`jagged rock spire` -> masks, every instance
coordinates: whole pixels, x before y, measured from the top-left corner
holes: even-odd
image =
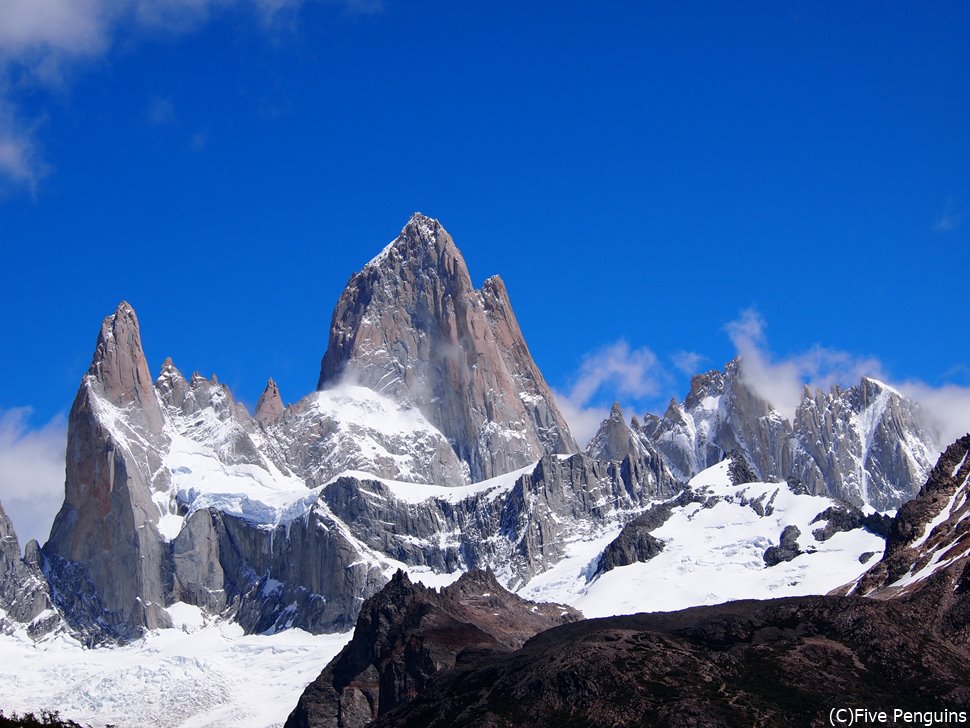
[[[258,401],[255,410],[254,419],[265,427],[278,420],[283,413],[284,407],[278,387],[275,381],[269,377],[267,384]]]
[[[511,307],[504,283],[497,276],[487,280],[480,292],[473,287],[465,261],[447,231],[435,220],[416,212],[399,236],[350,280],[333,313],[327,350],[322,362],[318,388],[327,388],[346,378],[396,400],[415,404],[429,421],[451,441],[458,457],[467,464],[471,478],[476,481],[521,467],[547,453],[576,451],[575,443],[547,385],[531,357]]]
[[[164,362],[158,378],[155,382],[155,386],[162,401],[168,405],[178,408],[182,406],[189,388],[188,382],[174,364],[171,358],[167,357]]]
[[[104,318],[88,373],[102,385],[105,398],[114,405],[123,408],[135,403],[140,407],[151,425],[161,427],[162,417],[142,346],[138,321],[135,311],[127,301],[121,301],[113,314]]]
[[[141,342],[137,317],[129,303],[121,302],[114,314],[104,318],[89,371],[82,381],[69,416],[64,503],[56,517],[43,553],[58,564],[78,561],[109,613],[116,636],[130,636],[143,627],[164,626],[170,622],[164,611],[164,550],[157,526],[160,511],[152,499],[153,491],[166,487],[168,475],[161,458],[169,439],[163,430],[164,417],[150,377]],[[66,566],[66,571],[77,572],[74,566]]]

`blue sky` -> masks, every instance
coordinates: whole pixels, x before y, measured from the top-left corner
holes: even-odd
[[[5,349],[0,368],[0,480],[11,481],[27,445],[56,452],[65,414],[89,361],[101,319],[124,298],[138,311],[151,368],[170,355],[184,372],[216,373],[251,405],[271,375],[291,402],[314,388],[333,305],[348,278],[392,238],[416,209],[440,219],[462,249],[477,284],[496,272],[503,276],[532,353],[577,423],[594,421],[614,398],[631,410],[655,410],[686,393],[690,372],[721,366],[739,351],[759,357],[785,393],[798,382],[850,384],[865,371],[948,406],[945,417],[959,429],[970,406],[970,339],[962,329],[963,267],[970,229],[970,6],[965,3],[701,3],[522,3],[271,0],[0,0],[0,281]]]

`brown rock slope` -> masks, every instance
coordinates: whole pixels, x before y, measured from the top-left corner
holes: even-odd
[[[487,726],[491,728],[518,726],[598,727],[641,726],[828,726],[831,708],[864,706],[873,710],[965,710],[970,709],[970,692],[965,679],[970,662],[966,652],[925,631],[919,612],[894,603],[847,597],[804,597],[766,601],[745,601],[668,613],[645,614],[584,621],[545,631],[514,653],[479,655],[438,676],[420,696],[373,722],[373,727]]]
[[[970,435],[965,435],[945,450],[916,498],[902,505],[891,524],[884,556],[856,582],[841,590],[848,593],[903,602],[922,612],[928,623],[947,639],[965,647],[970,646],[970,600],[966,597],[970,591]]]
[[[475,571],[464,574],[457,582],[438,591],[411,582],[400,570],[383,590],[363,603],[352,640],[304,692],[286,723],[287,728],[316,727],[354,728],[370,724],[375,719],[420,694],[435,674],[452,667],[465,656],[485,652],[511,652],[535,634],[554,626],[579,619],[581,615],[571,608],[553,604],[535,604],[502,589],[490,571]]]

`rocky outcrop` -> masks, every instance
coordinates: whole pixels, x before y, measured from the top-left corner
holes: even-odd
[[[756,482],[757,478],[743,453],[736,449],[727,454],[730,458],[729,473],[731,483],[736,486],[754,482]]]
[[[968,654],[926,631],[919,612],[904,605],[856,598],[800,597],[767,601],[742,601],[681,611],[581,621],[542,632],[515,653],[493,652],[470,657],[437,674],[414,699],[375,720],[374,728],[402,727],[569,725],[609,728],[629,726],[818,726],[827,725],[834,706],[866,706],[869,710],[962,711],[970,710],[970,694],[965,677],[970,665]]]
[[[771,567],[792,560],[803,553],[799,547],[797,539],[800,535],[800,529],[793,525],[789,525],[784,528],[781,534],[779,546],[770,546],[764,553],[763,558],[766,566]]]
[[[440,571],[492,567],[501,582],[514,591],[566,555],[570,542],[589,538],[609,528],[620,526],[657,500],[671,497],[675,493],[659,487],[628,458],[619,463],[599,461],[580,454],[567,457],[545,456],[531,472],[458,500],[444,493],[410,504],[381,481],[342,477],[322,490],[322,498],[334,515],[345,523],[352,534],[369,548],[411,565],[427,566]]]
[[[275,381],[270,378],[256,405],[254,419],[261,425],[265,427],[279,420],[283,413],[284,407],[278,387]]]
[[[465,262],[450,236],[437,221],[415,213],[398,237],[350,280],[333,313],[327,350],[322,362],[318,390],[346,381],[366,386],[398,402],[414,404],[449,441],[460,460],[466,464],[472,481],[478,481],[520,468],[546,454],[576,452],[576,445],[545,381],[531,357],[513,313],[504,284],[497,276],[487,280],[480,291],[473,287]]]
[[[643,437],[641,432],[625,421],[622,411],[618,403],[613,403],[609,416],[603,422],[585,450],[586,455],[596,460],[633,463],[645,479],[645,484],[658,493],[674,493],[683,487],[683,483],[676,480],[667,467],[662,456],[650,441]]]
[[[911,605],[922,612],[926,625],[959,646],[970,647],[970,434],[954,442],[943,452],[917,497],[903,505],[891,522],[884,555],[861,578],[836,592],[862,595],[877,599],[899,601]]]
[[[247,632],[263,633],[298,627],[314,633],[344,631],[350,628],[362,601],[386,584],[389,566],[382,563],[381,555],[370,552],[345,532],[345,527],[321,506],[309,511],[305,517],[273,528],[261,527],[246,519],[212,509],[196,511],[171,544],[173,567],[173,583],[170,601],[182,601],[202,607],[210,613],[234,617]]]
[[[287,728],[359,728],[402,705],[421,693],[436,674],[453,666],[466,654],[487,651],[507,652],[521,647],[527,639],[546,629],[581,618],[578,612],[566,606],[528,602],[504,590],[489,570],[465,573],[457,582],[438,591],[411,582],[400,570],[382,591],[368,599],[361,609],[351,641],[303,694],[286,723]]]
[[[812,493],[825,493],[858,506],[870,505],[878,510],[895,508],[913,497],[927,476],[937,452],[935,437],[925,423],[918,405],[887,385],[870,378],[863,378],[860,384],[845,390],[835,387],[829,393],[807,391],[795,414],[792,473]]]
[[[742,376],[741,359],[735,359],[728,363],[723,372],[715,370],[692,377],[690,391],[682,404],[672,401],[663,416],[645,415],[641,431],[644,437],[657,447],[674,476],[685,482],[701,471],[719,462],[734,450],[743,454],[757,479],[764,481],[783,479],[791,464],[791,424],[768,402],[758,395]]]
[[[658,527],[655,516],[656,507],[625,525],[618,536],[604,550],[600,557],[595,574],[600,574],[618,567],[640,562],[646,562],[658,555],[664,548],[663,542],[650,534],[651,530]]]
[[[52,602],[48,585],[43,573],[43,561],[37,541],[32,540],[28,543],[23,558],[20,552],[19,541],[10,520],[0,503],[0,611],[0,631],[13,630],[22,625],[30,636],[38,638],[61,627],[62,621]]]
[[[846,505],[827,508],[816,516],[812,523],[822,522],[824,524],[811,532],[816,541],[826,541],[837,533],[863,528],[883,538],[888,538],[892,522],[892,518],[884,514],[874,513],[866,514],[859,509]]]
[[[69,416],[64,504],[57,515],[44,551],[51,558],[76,563],[96,589],[106,614],[105,618],[117,636],[133,636],[143,627],[169,626],[170,620],[164,611],[167,575],[164,566],[164,544],[157,528],[159,509],[152,499],[153,491],[167,489],[168,472],[162,467],[162,455],[167,447],[161,407],[152,384],[141,343],[138,322],[132,307],[124,302],[103,322],[90,368],[84,379]],[[54,583],[55,602],[66,591]],[[67,609],[64,616],[71,622],[73,615]],[[65,567],[56,571],[64,574],[73,570]]]
[[[787,479],[814,494],[827,495],[858,507],[868,505],[880,510],[895,508],[916,494],[931,466],[936,441],[917,404],[881,382],[868,378],[845,390],[836,387],[828,392],[806,390],[791,422],[755,391],[745,378],[744,360],[738,358],[729,363],[722,372],[716,370],[693,377],[690,392],[682,404],[673,400],[662,417],[646,414],[638,434],[658,449],[674,476],[684,481],[733,453],[747,460],[754,478],[764,481]]]

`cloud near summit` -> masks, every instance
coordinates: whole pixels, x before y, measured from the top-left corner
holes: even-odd
[[[845,387],[855,385],[864,377],[879,379],[920,403],[930,422],[938,432],[941,449],[970,430],[970,388],[948,383],[940,386],[933,386],[919,380],[895,381],[887,372],[879,359],[815,345],[806,351],[780,358],[773,357],[768,346],[765,321],[755,309],[748,309],[725,327],[742,361],[741,373],[745,381],[758,394],[791,420],[802,397],[804,387],[829,391],[835,384]]]
[[[766,321],[756,309],[748,308],[723,328],[741,359],[741,376],[754,392],[769,402],[788,419],[793,419],[806,387],[828,391],[834,386],[848,387],[859,383],[864,376],[885,382],[921,404],[929,422],[937,432],[941,449],[970,430],[970,388],[951,383],[934,386],[918,380],[894,381],[877,357],[860,355],[816,344],[804,351],[781,357],[774,355],[769,346]],[[675,352],[668,357],[672,368],[664,364],[664,360],[647,347],[633,348],[622,339],[585,355],[570,385],[555,392],[558,403],[580,447],[585,445],[609,413],[609,402],[619,401],[628,415],[642,413],[637,407],[647,402],[659,403],[674,390],[674,398],[680,401],[687,392],[687,382],[676,382],[699,372],[698,366],[709,363],[708,358],[694,352]]]

